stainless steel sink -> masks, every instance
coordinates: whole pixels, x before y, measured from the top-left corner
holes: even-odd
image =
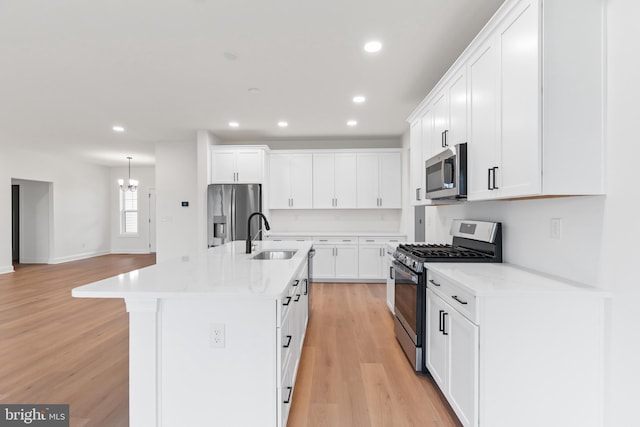
[[[292,258],[296,254],[297,250],[265,250],[256,254],[252,259],[261,260],[284,260]]]

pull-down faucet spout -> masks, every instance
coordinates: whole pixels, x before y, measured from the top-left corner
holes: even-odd
[[[247,232],[246,249],[246,253],[249,254],[251,253],[252,245],[251,240],[252,242],[251,233],[251,222],[252,218],[256,215],[260,216],[264,221],[265,226],[266,230],[270,230],[270,226],[268,221],[264,215],[260,212],[254,212],[249,216],[248,221]]]

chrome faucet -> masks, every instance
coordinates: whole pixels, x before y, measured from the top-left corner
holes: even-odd
[[[266,230],[270,230],[270,226],[267,219],[266,218],[261,212],[254,212],[249,216],[248,221],[247,232],[246,249],[246,253],[249,254],[252,252],[251,233],[251,222],[252,218],[256,215],[260,216],[264,221],[265,226]]]

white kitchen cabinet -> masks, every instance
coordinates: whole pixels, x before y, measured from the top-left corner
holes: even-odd
[[[211,171],[210,183],[263,183],[264,158],[264,150],[251,148],[211,148]]]
[[[358,242],[357,238],[347,237],[316,237],[314,240],[314,247],[316,254],[313,259],[313,271],[314,279],[334,281],[341,279],[358,279]]]
[[[497,140],[497,123],[498,119],[497,102],[497,96],[498,54],[493,37],[480,47],[469,62],[471,123],[470,130],[470,142],[467,147],[468,159],[468,198],[486,199],[491,198],[491,171],[488,167],[493,167],[497,162],[498,151]]]
[[[604,326],[606,293],[558,278],[505,264],[443,263],[427,263],[427,292],[426,366],[463,426],[522,427],[562,427],[570,425],[585,427],[602,427],[604,354]]]
[[[503,198],[541,194],[541,154],[538,130],[540,126],[539,102],[540,98],[538,57],[539,53],[539,1],[523,1],[505,19],[494,34],[482,45],[470,65],[471,85],[471,108],[472,124],[471,143],[468,148],[469,195],[469,199]],[[523,48],[523,40],[529,44]]]
[[[387,305],[391,313],[395,315],[395,275],[393,267],[393,249],[391,249],[390,245],[387,245],[386,250],[386,295]]]
[[[424,137],[429,128],[422,122],[422,160],[429,158],[446,141],[450,145],[468,141],[468,200],[479,200],[597,194],[604,194],[603,134],[604,74],[604,0],[583,1],[507,0],[408,119],[412,126],[429,113],[433,116],[432,139]],[[580,19],[566,20],[579,11]],[[444,111],[448,102],[448,129]],[[413,183],[411,189],[421,188]]]
[[[478,373],[478,327],[465,318],[455,309],[432,291],[427,289],[427,310],[428,316],[426,360],[426,365],[438,385],[448,397],[449,402],[464,426],[477,425],[477,395]]]
[[[271,209],[307,209],[312,208],[312,200],[313,196],[312,187],[313,174],[312,176],[313,160],[312,154],[270,154],[269,204]]]
[[[313,207],[317,209],[356,208],[356,153],[313,153]]]
[[[359,237],[359,279],[386,280],[389,273],[389,263],[387,260],[387,247],[388,243],[397,243],[401,241],[401,237],[394,238],[384,237]]]
[[[401,170],[402,161],[400,152],[386,152],[382,153],[357,153],[357,204],[358,208],[366,208],[370,209],[383,208],[401,208],[401,187],[402,183]]]
[[[410,124],[410,149],[409,153],[410,161],[410,166],[411,186],[410,195],[412,198],[412,205],[416,205],[424,199],[424,173],[423,148],[422,143],[423,139],[422,128],[422,118],[418,118]]]

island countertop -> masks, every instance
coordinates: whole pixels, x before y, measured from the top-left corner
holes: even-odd
[[[238,297],[279,298],[307,259],[307,255],[312,246],[312,242],[278,241],[254,241],[257,247],[252,254],[245,254],[245,241],[235,241],[224,245],[212,248],[178,259],[170,260],[72,289],[72,297],[91,298],[125,298],[129,299],[168,298]],[[263,250],[296,250],[295,256],[287,260],[259,260],[251,258]]]

